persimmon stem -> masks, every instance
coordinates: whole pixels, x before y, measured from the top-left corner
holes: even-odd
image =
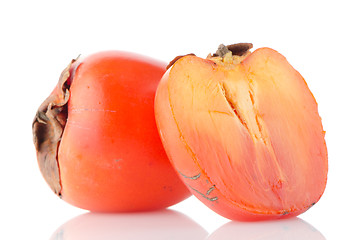
[[[232,53],[232,55],[242,56],[246,54],[253,46],[253,44],[251,43],[236,43],[238,44],[234,44],[225,46],[224,44],[220,44],[217,51],[216,52],[213,56],[223,57],[230,52]]]
[[[226,54],[230,52],[230,51],[227,46],[223,45],[225,44],[220,44],[216,52],[216,55],[220,57],[224,58]]]

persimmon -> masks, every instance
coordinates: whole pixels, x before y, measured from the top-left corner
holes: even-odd
[[[259,220],[291,217],[302,213],[315,204],[323,194],[326,185],[328,166],[325,136],[318,110],[316,101],[302,76],[288,62],[284,56],[271,48],[261,48],[251,52],[252,44],[236,44],[228,46],[221,45],[216,53],[204,59],[191,55],[176,58],[162,78],[156,93],[155,106],[156,121],[162,141],[169,158],[180,176],[194,195],[210,208],[224,217],[235,220]]]
[[[83,59],[74,60],[63,72],[56,88],[40,107],[33,122],[33,132],[39,166],[45,179],[53,191],[65,201],[75,206],[92,211],[105,212],[143,211],[164,208],[174,204],[186,198],[191,195],[178,176],[168,160],[159,137],[154,117],[154,97],[157,86],[165,70],[165,63],[137,54],[118,51],[106,51],[91,55]]]

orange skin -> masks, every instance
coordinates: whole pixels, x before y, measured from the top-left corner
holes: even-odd
[[[84,59],[76,69],[74,76],[69,79],[70,89],[70,98],[68,104],[68,118],[59,147],[58,160],[61,183],[61,193],[62,199],[75,206],[92,211],[103,212],[117,212],[155,210],[168,207],[188,197],[190,193],[179,178],[168,160],[158,134],[154,117],[154,97],[157,86],[165,68],[165,64],[145,57],[129,53],[113,51],[94,54]]]
[[[328,165],[327,160],[327,152],[321,120],[318,114],[317,103],[301,75],[277,52],[268,48],[262,48],[242,57],[209,58],[204,59],[193,56],[182,57],[165,73],[156,92],[155,105],[155,115],[161,139],[169,158],[182,179],[194,195],[215,212],[229,219],[246,221],[285,218],[299,215],[315,204],[323,194],[326,185]]]

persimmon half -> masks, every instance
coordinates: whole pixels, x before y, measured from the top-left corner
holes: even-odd
[[[154,97],[157,86],[165,70],[165,63],[137,54],[118,51],[106,51],[93,54],[83,59],[74,60],[63,72],[56,88],[40,107],[33,122],[33,132],[39,167],[45,179],[53,191],[65,201],[75,206],[92,211],[103,212],[116,212],[153,210],[168,207],[186,198],[191,195],[178,176],[170,163],[164,150],[157,129],[154,116]]]
[[[269,48],[260,48],[251,53],[252,44],[235,44],[228,46],[221,45],[216,54],[210,55],[205,59],[190,55],[176,58],[162,78],[156,93],[155,106],[156,121],[162,141],[169,158],[182,179],[194,195],[210,208],[224,217],[235,220],[259,220],[292,217],[304,212],[316,203],[323,194],[326,184],[328,167],[325,134],[318,111],[316,101],[303,78],[280,53]]]

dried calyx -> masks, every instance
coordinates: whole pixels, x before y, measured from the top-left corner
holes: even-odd
[[[241,56],[242,56],[246,55],[253,46],[253,44],[249,43],[239,43],[235,44],[229,45],[226,46],[222,44],[220,44],[217,51],[211,56],[214,57],[223,57],[230,52],[231,52],[232,55]]]
[[[172,67],[174,63],[183,57],[188,56],[196,56],[195,54],[191,53],[189,54],[176,56],[172,61],[169,61],[171,62],[167,65],[166,70],[167,70],[171,67]]]
[[[33,139],[37,154],[38,163],[42,174],[51,188],[57,195],[61,197],[61,185],[58,161],[58,149],[67,119],[68,111],[67,104],[70,96],[69,91],[70,86],[68,81],[72,77],[71,70],[75,68],[76,59],[73,59],[69,65],[63,70],[58,83],[55,89],[52,93],[41,105],[38,109],[32,125],[33,133]]]
[[[239,44],[226,45],[228,46],[222,45],[224,44],[219,45],[218,50],[213,55],[209,54],[207,58],[219,64],[238,64],[242,62],[250,53],[250,49],[254,46],[250,43],[237,43]]]
[[[220,62],[239,63],[250,53],[250,49],[254,47],[252,43],[236,43],[238,44],[234,44],[225,46],[224,44],[220,44],[215,54],[209,54],[206,59],[210,59],[216,62]],[[173,66],[174,63],[183,57],[191,55],[191,56],[195,56],[195,54],[191,53],[192,54],[181,55],[176,57],[170,62],[166,68],[167,69],[168,69]]]

